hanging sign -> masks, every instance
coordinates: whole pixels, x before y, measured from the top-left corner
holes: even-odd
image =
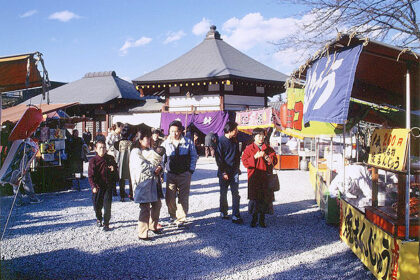
[[[370,151],[369,153],[368,164],[375,166],[379,168],[383,168],[397,171],[401,171],[405,170],[406,154],[407,142],[409,130],[407,129],[376,129],[373,133],[371,139]]]
[[[267,109],[254,110],[237,112],[236,115],[236,123],[238,123],[238,129],[251,129],[259,127],[260,128],[274,127],[272,116],[273,114],[273,109],[271,108],[265,108]]]
[[[309,126],[305,126],[303,120],[304,94],[304,89],[294,88],[287,88],[287,103],[283,104],[280,108],[280,112],[274,112],[280,120],[282,132],[292,136],[300,138],[309,137],[313,137],[321,135],[326,136],[335,136],[337,132],[343,130],[338,128],[337,124],[315,121],[311,121]]]
[[[326,122],[331,123],[344,124],[347,119],[351,93],[352,89],[357,65],[362,48],[362,44],[349,48],[345,48],[339,52],[330,54],[326,57],[322,57],[315,61],[310,67],[307,72],[304,108],[303,107],[304,122],[315,121]]]

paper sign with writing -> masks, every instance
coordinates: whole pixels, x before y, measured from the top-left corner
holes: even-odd
[[[370,151],[368,160],[368,164],[375,166],[379,168],[383,168],[397,171],[401,171],[405,170],[405,165],[406,153],[408,134],[409,131],[406,129],[376,129],[373,133],[371,139]]]

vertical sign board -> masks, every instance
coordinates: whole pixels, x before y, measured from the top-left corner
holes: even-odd
[[[376,129],[373,133],[371,139],[370,151],[369,153],[368,164],[380,168],[398,171],[405,171],[405,166],[407,147],[407,142],[409,130],[407,129]]]
[[[369,269],[374,274],[377,279],[389,280],[400,279],[417,279],[420,272],[419,265],[419,241],[414,241],[406,242],[395,238],[382,230],[365,218],[365,215],[342,199],[341,201],[340,222],[340,237]]]

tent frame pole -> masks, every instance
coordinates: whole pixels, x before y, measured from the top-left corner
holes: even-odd
[[[410,145],[411,115],[410,117],[411,112],[410,95],[410,70],[407,64],[406,83],[406,127],[409,131],[407,139],[407,151],[406,166],[407,174],[405,194],[405,240],[409,240],[410,215],[410,209],[409,205],[410,195],[410,175],[411,171],[410,160],[410,156],[411,152]]]

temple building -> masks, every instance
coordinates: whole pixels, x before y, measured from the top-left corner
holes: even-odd
[[[197,115],[202,113],[219,112],[223,115],[236,111],[263,107],[267,106],[267,97],[284,92],[284,85],[288,76],[265,65],[251,58],[224,42],[215,26],[211,26],[204,41],[180,57],[157,69],[133,80],[133,82],[142,97],[157,96],[165,97],[165,104],[162,109],[161,127],[165,130],[164,124],[168,116],[174,116],[169,119],[178,118],[187,126],[191,123],[196,124]],[[183,117],[175,117],[175,113],[182,114]]]

